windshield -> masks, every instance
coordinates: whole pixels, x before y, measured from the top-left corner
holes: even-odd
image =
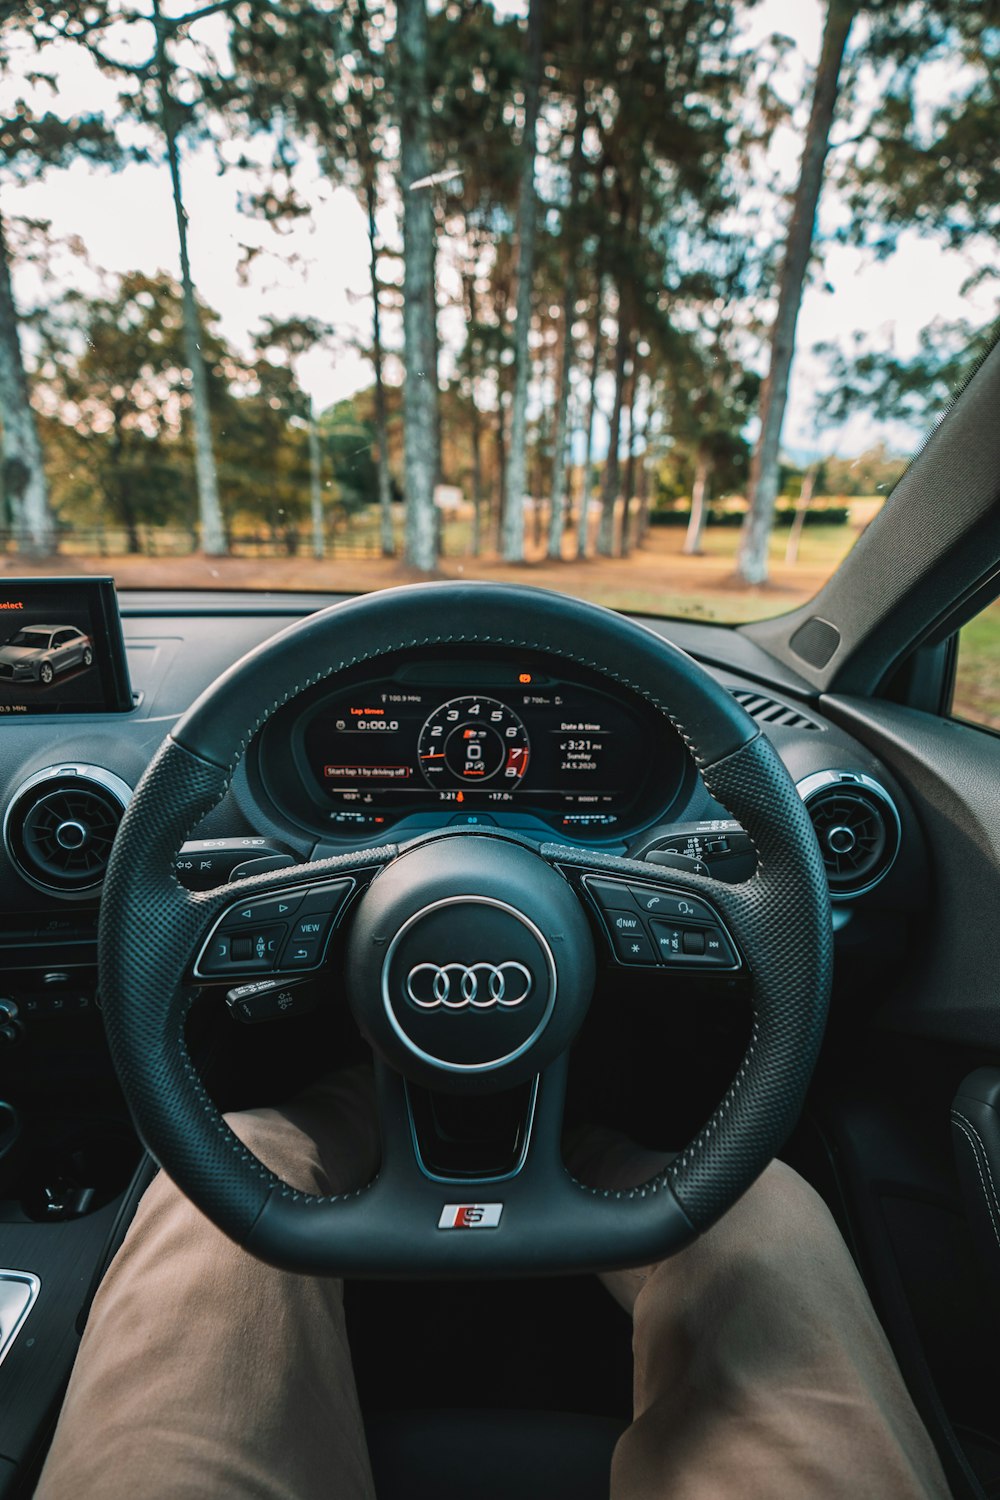
[[[999,27],[988,0],[857,6],[844,0],[546,4],[541,0],[39,0],[0,23],[0,426],[3,435],[2,536],[8,571],[111,572],[120,586],[360,591],[431,576],[529,580],[633,611],[733,622],[783,612],[811,598],[871,520],[989,333],[997,305]]]
[[[41,632],[26,630],[22,630],[17,633],[6,642],[7,646],[35,649],[47,649],[49,645],[49,635]]]

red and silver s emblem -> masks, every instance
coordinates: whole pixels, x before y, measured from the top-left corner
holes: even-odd
[[[485,1229],[498,1227],[503,1209],[503,1203],[480,1203],[478,1204],[446,1204],[442,1209],[438,1224],[438,1229]]]

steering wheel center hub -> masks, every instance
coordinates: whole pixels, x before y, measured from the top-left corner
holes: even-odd
[[[408,850],[376,878],[355,914],[347,959],[351,1002],[362,1030],[387,1061],[407,1076],[438,1088],[465,1090],[507,1087],[540,1070],[575,1033],[585,1014],[593,984],[593,942],[580,906],[566,882],[530,850],[503,840],[455,834]]]
[[[516,1060],[543,1032],[556,1001],[557,974],[550,944],[532,920],[506,902],[484,897],[461,896],[437,901],[407,920],[391,943],[382,968],[382,999],[389,1022],[401,1042],[417,1057],[447,1070],[468,1073],[489,1071]]]

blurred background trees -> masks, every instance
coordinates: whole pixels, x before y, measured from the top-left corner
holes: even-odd
[[[596,0],[580,10],[539,0],[498,7],[486,0],[102,0],[43,1],[0,22],[6,79],[0,99],[0,399],[3,519],[17,546],[43,552],[68,528],[112,524],[138,549],[150,527],[174,526],[209,555],[225,550],[240,527],[261,528],[279,547],[324,553],[344,519],[371,510],[384,555],[402,538],[408,564],[430,572],[439,557],[441,503],[466,506],[468,551],[501,550],[506,558],[622,555],[645,540],[650,507],[684,503],[684,552],[702,552],[706,526],[730,496],[745,519],[737,572],[745,585],[764,583],[777,498],[793,469],[815,497],[857,494],[862,471],[881,494],[901,461],[890,451],[842,462],[822,437],[861,412],[903,434],[929,420],[961,378],[969,352],[989,336],[984,322],[930,324],[917,349],[897,350],[889,331],[849,329],[811,354],[825,372],[813,448],[788,455],[781,440],[801,299],[834,245],[849,244],[886,259],[914,229],[944,247],[985,245],[1000,221],[1000,177],[995,150],[1000,34],[992,0],[824,0],[825,39],[797,97],[784,98],[795,45],[781,34],[750,37],[758,0]],[[244,251],[243,275],[255,275],[265,241],[277,264],[291,230],[317,222],[316,189],[350,192],[363,224],[366,282],[357,334],[332,327],[317,307],[261,311],[244,335],[230,335],[198,295],[198,271],[213,253],[214,224],[188,212],[184,173],[207,153],[248,184],[239,205],[258,242]],[[178,234],[159,266],[88,268],[76,280],[28,273],[45,229],[16,214],[18,184],[51,182],[79,161],[158,163]],[[79,54],[114,82],[117,103],[85,115],[59,112],[60,83]],[[350,347],[368,366],[355,392],[320,411],[309,390],[318,360],[335,364]],[[995,274],[983,255],[970,264],[970,286]],[[337,245],[324,247],[324,276],[338,277]]]

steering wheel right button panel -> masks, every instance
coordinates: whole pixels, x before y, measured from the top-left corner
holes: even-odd
[[[737,970],[742,963],[718,913],[708,901],[683,891],[585,875],[583,884],[601,916],[614,956],[620,964],[645,966],[656,965],[697,970]]]

